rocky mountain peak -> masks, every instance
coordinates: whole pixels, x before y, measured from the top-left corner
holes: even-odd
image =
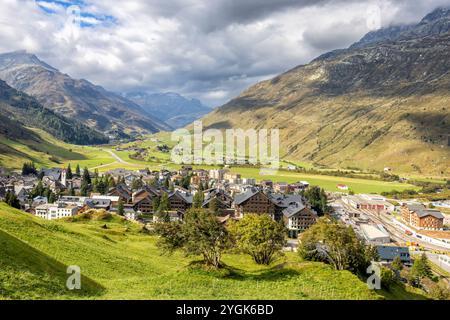
[[[435,22],[442,19],[450,19],[450,6],[449,8],[445,8],[441,7],[433,11],[424,17],[420,23],[420,24],[424,24],[432,22]]]
[[[10,52],[8,53],[0,54],[0,69],[12,68],[16,66],[39,66],[52,71],[57,71],[57,70],[39,59],[36,55],[29,53],[25,50],[20,50],[18,51]]]

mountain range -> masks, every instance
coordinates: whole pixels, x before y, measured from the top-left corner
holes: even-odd
[[[0,54],[0,79],[4,80],[8,85],[33,97],[46,108],[81,122],[115,138],[129,137],[145,133],[152,133],[162,130],[169,130],[172,128],[162,121],[147,114],[140,106],[118,94],[106,90],[100,86],[95,85],[86,80],[76,80],[44,62],[34,55],[23,51]]]
[[[179,94],[170,92],[166,93],[149,93],[136,91],[124,94],[126,98],[134,102],[140,106],[149,114],[162,120],[173,128],[175,129],[183,127],[202,117],[213,110],[212,109],[204,105],[197,99],[189,99],[184,97]]]
[[[281,152],[286,159],[304,160],[325,166],[382,170],[387,167],[403,172],[440,175],[450,175],[450,58],[450,10],[441,8],[434,11],[417,24],[405,26],[394,26],[369,33],[358,42],[346,49],[337,50],[324,54],[305,65],[301,65],[272,79],[261,82],[245,90],[242,94],[203,118],[203,125],[207,128],[280,128]]]

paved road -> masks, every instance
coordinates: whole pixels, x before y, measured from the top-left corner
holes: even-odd
[[[133,164],[123,160],[124,159],[122,159],[116,154],[111,150],[103,149],[102,150],[110,154],[116,161],[117,162],[121,164],[127,165],[131,165],[132,166]]]
[[[107,149],[101,149],[101,150],[110,154],[115,161],[109,163],[94,167],[88,169],[90,170],[101,169],[99,168],[107,167],[113,164],[122,164],[126,165],[133,166],[133,164],[123,160],[116,154],[112,151]]]

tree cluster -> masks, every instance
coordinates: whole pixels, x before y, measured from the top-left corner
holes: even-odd
[[[298,250],[301,257],[306,260],[313,261],[319,261],[327,263],[331,265],[337,270],[348,270],[357,274],[365,274],[367,268],[371,263],[371,261],[378,261],[378,255],[374,247],[364,245],[364,241],[359,239],[352,228],[340,222],[334,221],[326,217],[321,217],[315,225],[311,226],[308,230],[301,234],[299,246]]]

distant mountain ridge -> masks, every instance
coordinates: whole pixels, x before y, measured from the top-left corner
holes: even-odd
[[[60,72],[55,68],[42,61],[37,57],[24,51],[0,54],[0,78],[8,83],[11,87],[24,92],[36,98],[42,105],[58,113],[73,118],[99,130],[104,133],[112,135],[137,135],[143,133],[152,133],[163,130],[171,130],[170,126],[158,119],[154,119],[143,111],[141,107],[129,100],[117,94],[110,92],[99,86],[93,84],[86,80],[76,80],[67,75]]]
[[[249,88],[240,95],[204,118],[203,123],[205,127],[223,128],[279,128],[282,153],[287,159],[304,160],[327,166],[383,170],[384,166],[403,172],[450,176],[450,31],[450,10],[440,8],[429,14],[418,24],[410,26],[391,27],[370,33],[349,48],[332,51],[314,59],[311,63],[299,66],[270,80],[264,81]]]
[[[212,109],[202,104],[200,100],[196,99],[188,99],[179,94],[171,92],[164,93],[130,92],[125,94],[126,98],[131,100],[143,108],[147,113],[164,121],[172,127],[175,128],[180,128],[185,126],[200,118],[208,113],[212,111]]]
[[[68,143],[84,145],[108,143],[109,139],[102,134],[72,119],[69,119],[50,110],[42,106],[33,98],[8,86],[5,82],[0,80],[0,134],[12,140],[21,139],[38,140],[37,136],[25,127],[32,127],[44,130],[52,135],[56,138]]]

